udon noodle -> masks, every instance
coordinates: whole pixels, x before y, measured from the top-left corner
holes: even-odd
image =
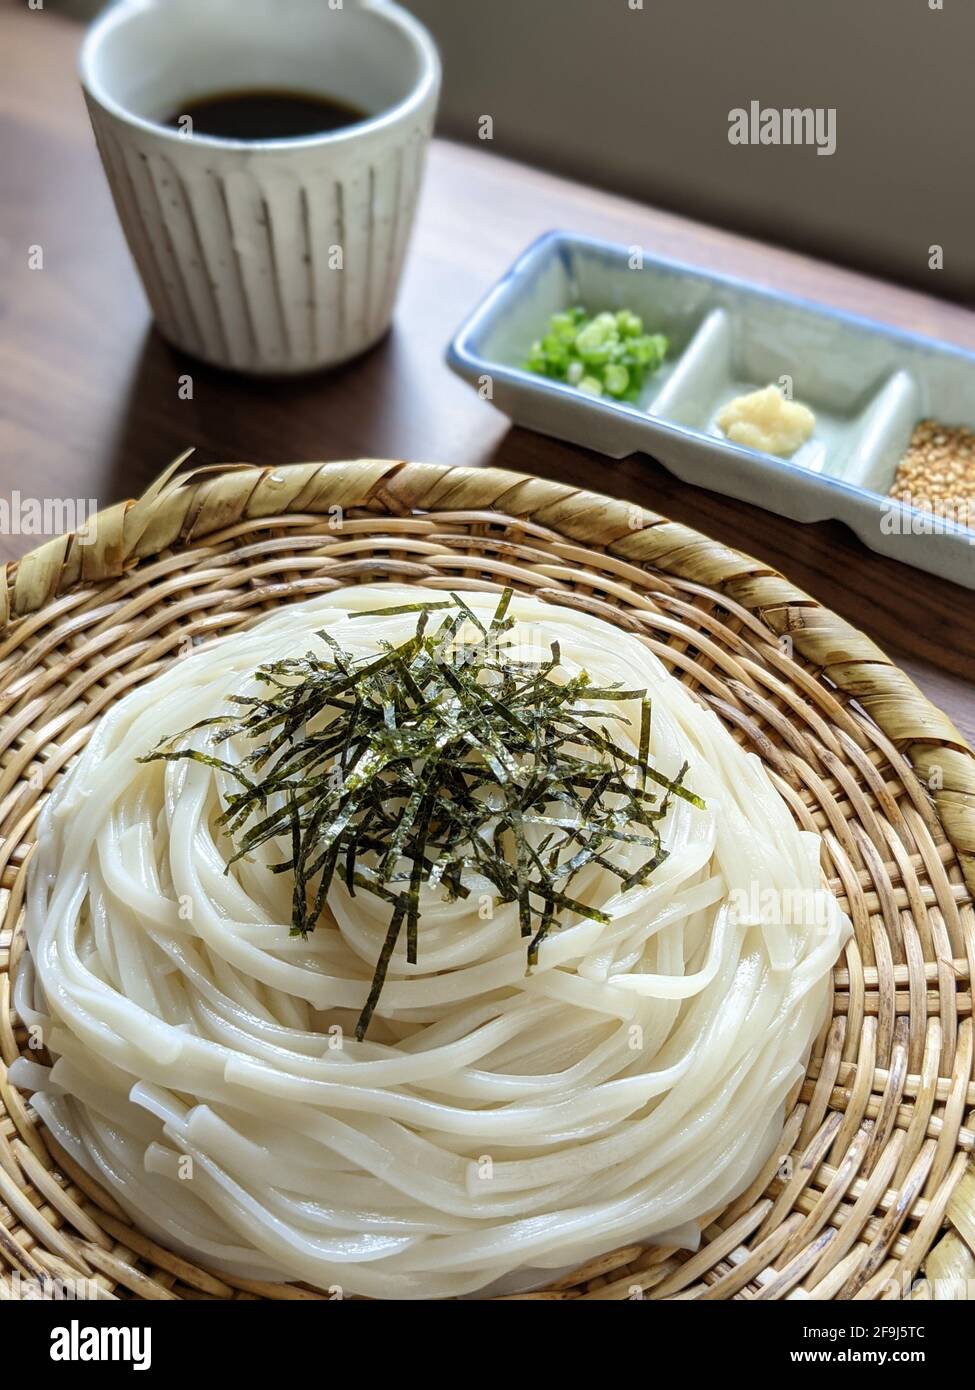
[[[529,971],[515,903],[484,914],[482,895],[448,902],[439,888],[423,888],[417,964],[398,945],[367,1037],[352,1038],[389,917],[380,900],[333,882],[326,921],[304,939],[290,934],[290,883],[267,867],[281,852],[266,844],[226,871],[230,848],[216,823],[229,789],[226,773],[198,762],[137,762],[160,738],[225,709],[228,692],[249,693],[259,664],[310,650],[328,653],[316,632],[326,626],[346,650],[364,656],[415,631],[416,613],[359,618],[357,612],[421,600],[425,591],[384,585],[351,588],[284,609],[180,661],[113,705],[41,813],[25,908],[29,953],[17,976],[17,1012],[55,1059],[51,1068],[19,1060],[12,1073],[60,1144],[157,1241],[216,1269],[252,1279],[305,1281],[320,1289],[384,1297],[448,1297],[572,1267],[617,1245],[675,1233],[688,1242],[698,1222],[740,1194],[774,1154],[785,1106],[825,1017],[831,971],[849,926],[822,881],[819,837],[799,829],[764,769],[636,638],[584,613],[515,596],[510,644],[515,654],[557,641],[566,672],[587,671],[599,685],[645,686],[652,701],[651,755],[670,779],[688,762],[685,781],[706,807],[672,798],[660,832],[669,855],[645,885],[626,888],[596,863],[587,868],[584,898],[609,920],[564,919]],[[477,614],[491,616],[497,595],[465,594]],[[619,741],[639,736],[639,708]],[[230,739],[220,756],[242,756]]]

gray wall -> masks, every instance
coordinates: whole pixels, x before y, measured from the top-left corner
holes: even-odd
[[[494,149],[705,220],[806,249],[966,301],[975,295],[975,0],[943,0],[943,10],[930,9],[931,0],[643,0],[643,10],[630,9],[631,0],[405,0],[439,41],[446,69],[440,128],[460,140],[477,140],[477,117],[489,113],[494,119]],[[807,147],[735,147],[728,143],[728,112],[755,100],[767,107],[836,107],[837,152],[826,158]],[[928,269],[928,247],[944,246],[944,270]]]

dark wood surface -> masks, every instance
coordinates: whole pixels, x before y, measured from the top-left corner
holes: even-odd
[[[839,523],[801,525],[679,482],[642,454],[618,463],[513,427],[443,366],[444,345],[472,306],[534,236],[555,226],[590,233],[724,271],[975,349],[975,314],[954,305],[678,218],[498,159],[481,144],[468,148],[439,143],[433,148],[394,329],[368,356],[333,373],[281,383],[246,380],[199,365],[171,350],[156,334],[112,208],[75,77],[79,27],[47,10],[7,7],[0,14],[4,78],[0,88],[0,495],[96,499],[99,507],[138,493],[171,458],[193,444],[198,462],[239,459],[265,463],[373,455],[472,465],[493,464],[607,492],[662,512],[766,561],[876,639],[975,742],[975,594],[870,553]],[[35,537],[0,535],[0,559],[13,559],[38,542]],[[179,377],[193,375],[193,399],[179,399]],[[28,269],[29,247],[43,248],[43,270]]]

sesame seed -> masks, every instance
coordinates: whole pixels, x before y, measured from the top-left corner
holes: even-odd
[[[963,525],[971,525],[975,517],[975,430],[962,426],[948,426],[933,420],[922,420],[916,425],[908,448],[900,462],[889,493],[890,497],[924,511],[951,512],[953,519]]]

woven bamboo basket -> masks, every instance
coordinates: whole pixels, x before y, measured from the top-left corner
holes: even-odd
[[[271,468],[234,464],[173,477],[171,468],[141,499],[100,512],[90,537],[60,536],[5,570],[0,583],[0,1053],[0,1296],[13,1296],[13,1271],[31,1279],[85,1277],[108,1298],[316,1298],[306,1287],[258,1284],[213,1273],[161,1248],[134,1229],[116,1203],[59,1150],[5,1072],[29,1041],[11,1008],[11,983],[24,949],[20,918],[33,826],[48,789],[83,745],[108,704],[185,652],[190,643],[241,628],[275,606],[343,585],[389,580],[450,588],[516,588],[602,617],[639,636],[766,766],[800,824],[821,832],[825,877],[854,924],[854,935],[835,970],[831,1016],[814,1046],[805,1079],[790,1098],[778,1151],[754,1183],[729,1209],[709,1215],[698,1252],[631,1246],[613,1251],[530,1297],[564,1299],[965,1298],[975,1291],[975,1083],[973,1079],[972,986],[975,958],[975,755],[951,723],[870,640],[763,564],[657,515],[586,491],[497,470],[452,469],[401,461],[363,460]]]

